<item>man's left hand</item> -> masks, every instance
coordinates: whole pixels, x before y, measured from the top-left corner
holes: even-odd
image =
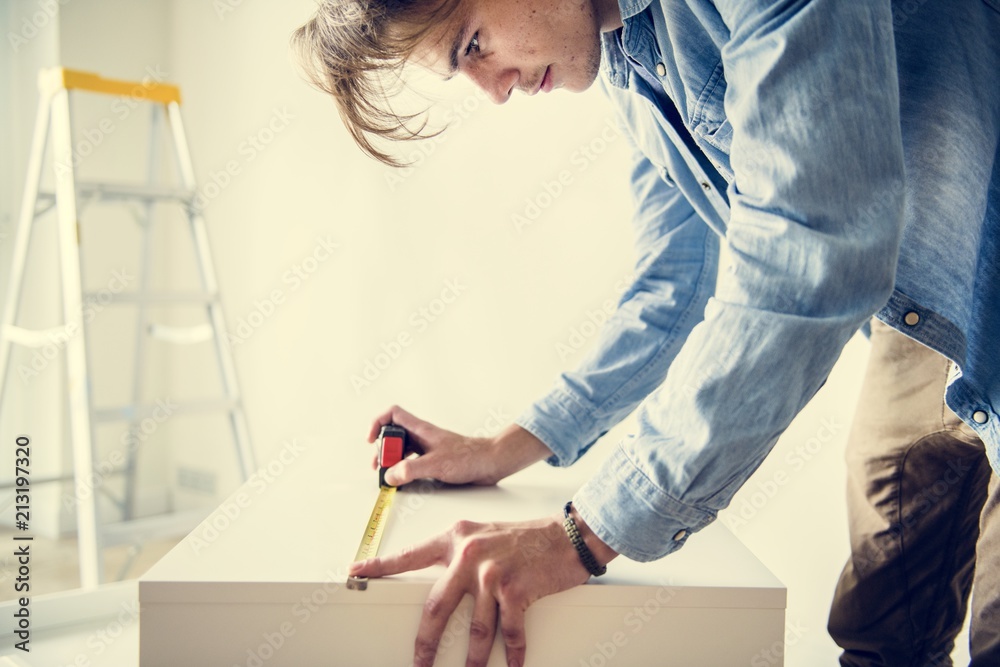
[[[561,513],[535,521],[485,524],[462,521],[443,534],[393,555],[351,564],[348,571],[352,576],[377,577],[426,568],[438,564],[447,566],[447,571],[434,585],[425,603],[414,649],[414,667],[430,667],[434,662],[439,643],[449,619],[467,593],[474,599],[466,667],[487,665],[498,625],[506,648],[507,666],[522,666],[525,660],[525,610],[538,599],[585,583],[590,577],[563,528]],[[574,510],[573,515],[587,543],[601,565],[618,555],[590,532]]]

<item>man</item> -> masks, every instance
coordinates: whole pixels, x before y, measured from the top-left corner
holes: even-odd
[[[415,665],[431,665],[446,621],[466,593],[475,597],[468,665],[485,664],[498,625],[512,666],[525,663],[524,611],[540,597],[580,584],[619,554],[642,562],[666,556],[714,519],[763,459],[792,419],[821,386],[848,339],[873,316],[872,355],[848,449],[852,554],[838,584],[829,624],[845,665],[945,665],[962,621],[975,570],[971,647],[973,665],[1000,665],[1000,522],[996,519],[1000,462],[1000,106],[1000,4],[995,0],[787,0],[413,0],[328,0],[295,37],[317,85],[332,94],[351,134],[369,155],[393,163],[378,141],[416,139],[415,118],[396,115],[384,81],[414,62],[448,77],[465,73],[499,104],[514,94],[587,89],[598,75],[636,152],[631,181],[637,204],[633,219],[641,249],[636,278],[587,359],[495,439],[468,438],[439,429],[395,407],[377,418],[369,438],[390,421],[408,428],[424,454],[395,466],[386,477],[394,485],[429,476],[449,482],[490,484],[540,459],[567,466],[638,405],[638,431],[621,441],[599,473],[575,494],[569,513],[583,538],[575,541],[560,512],[534,522],[494,525],[462,523],[408,552],[353,565],[355,575],[381,576],[441,563],[449,566],[428,597],[415,644]],[[555,547],[526,563],[518,544],[546,539]],[[727,244],[731,261],[717,272],[720,238]]]

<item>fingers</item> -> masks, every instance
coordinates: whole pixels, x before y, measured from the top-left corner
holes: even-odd
[[[435,476],[430,468],[433,466],[433,456],[429,459],[427,454],[423,456],[407,458],[391,467],[387,469],[385,476],[386,483],[395,486],[401,486],[417,479]]]
[[[392,423],[403,427],[411,437],[411,447],[418,450],[434,439],[434,434],[441,431],[432,424],[416,417],[399,406],[395,405],[379,416],[373,422],[368,437],[369,444],[375,442],[382,426]]]
[[[499,609],[500,621],[500,629],[506,649],[507,667],[521,667],[524,663],[526,650],[525,635],[524,607],[516,603],[505,603],[501,600]]]
[[[423,612],[414,647],[414,667],[432,667],[441,638],[449,619],[465,595],[465,587],[450,569],[448,574],[438,580],[433,587],[424,605]]]
[[[370,559],[360,562],[351,563],[348,567],[348,572],[351,576],[378,577],[427,568],[438,563],[445,563],[450,550],[450,539],[446,533],[392,555]]]
[[[398,409],[396,405],[389,409],[389,410],[375,418],[370,428],[368,439],[368,443],[374,443],[376,440],[380,431],[381,427],[387,424],[393,423],[393,414],[394,410]]]
[[[497,617],[497,604],[493,596],[486,592],[481,591],[475,601],[469,633],[470,636],[466,667],[485,667],[489,659],[495,637]]]
[[[373,443],[377,438],[382,426],[389,424],[397,424],[404,427],[409,431],[412,423],[421,421],[397,405],[393,405],[391,408],[377,417],[373,422],[368,437],[368,442]]]

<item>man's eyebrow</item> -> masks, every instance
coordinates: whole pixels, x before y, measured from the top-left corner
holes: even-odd
[[[447,81],[454,77],[457,72],[459,66],[458,61],[458,52],[461,47],[468,28],[468,21],[464,21],[459,29],[452,43],[449,53],[449,58],[448,62],[449,66],[448,74],[444,80]]]

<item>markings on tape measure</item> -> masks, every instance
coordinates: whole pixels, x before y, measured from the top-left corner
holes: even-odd
[[[377,553],[396,491],[396,487],[381,487],[355,557],[355,562],[375,557]],[[353,590],[367,590],[368,577],[360,577],[350,576],[347,581],[347,588]]]
[[[371,514],[364,534],[355,557],[356,562],[376,556],[384,529],[389,510],[392,505],[396,490],[394,487],[382,487],[380,491]]]
[[[406,444],[407,434],[404,428],[392,423],[382,425],[379,436],[378,454],[379,482],[380,490],[355,557],[355,563],[376,556],[395,493],[396,488],[386,483],[385,474],[390,467],[400,462],[406,454],[407,449]],[[349,576],[347,582],[347,589],[366,591],[368,579],[364,577]]]

